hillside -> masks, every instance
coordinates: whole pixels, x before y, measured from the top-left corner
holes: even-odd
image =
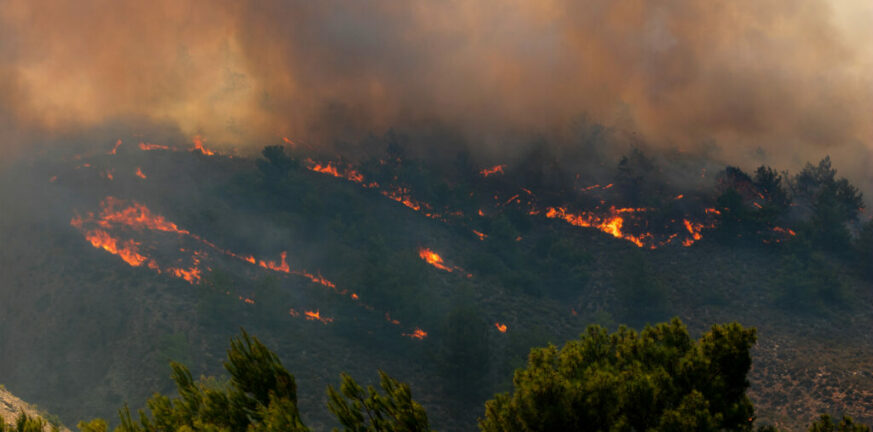
[[[229,338],[242,326],[274,348],[297,379],[301,411],[307,424],[321,430],[333,425],[324,408],[326,385],[337,384],[343,370],[366,384],[377,380],[377,368],[409,383],[438,430],[468,430],[481,412],[482,400],[510,387],[512,369],[521,366],[530,347],[572,339],[593,321],[613,328],[622,322],[636,327],[677,315],[697,334],[717,322],[737,321],[758,328],[759,342],[753,353],[752,390],[759,419],[797,430],[821,412],[847,413],[864,422],[873,421],[873,371],[866,360],[873,354],[871,285],[852,260],[827,252],[808,253],[787,235],[725,240],[712,221],[704,188],[663,187],[663,201],[643,192],[633,204],[656,216],[631,216],[602,204],[614,190],[575,192],[562,186],[573,173],[552,169],[548,158],[538,166],[517,167],[513,177],[530,191],[520,193],[512,183],[478,173],[480,166],[459,174],[390,152],[382,160],[326,164],[312,154],[267,160],[140,145],[125,136],[122,145],[84,154],[43,157],[3,173],[0,261],[5,272],[0,291],[0,380],[21,396],[57,414],[68,424],[96,416],[111,418],[122,400],[139,407],[153,391],[169,391],[169,360],[185,361],[196,375],[215,375]],[[797,278],[812,281],[816,294],[800,299]],[[565,218],[571,204],[592,209],[578,218]],[[656,217],[668,222],[642,233]],[[616,236],[614,215],[625,215]]]
[[[46,421],[43,431],[48,432],[52,431],[52,425],[51,421],[58,421],[53,418],[50,420],[46,419],[44,414],[31,405],[25,402],[17,397],[1,386],[0,387],[0,421],[4,422],[8,425],[14,425],[15,421],[22,412],[32,418],[42,418]],[[67,432],[70,430],[62,425],[58,425],[61,432]]]

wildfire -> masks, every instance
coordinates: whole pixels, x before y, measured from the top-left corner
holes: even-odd
[[[138,249],[139,243],[131,240],[123,242],[113,237],[105,231],[97,229],[97,230],[88,231],[84,233],[85,237],[94,247],[102,249],[110,253],[118,256],[128,264],[134,267],[141,265],[148,259],[139,253]]]
[[[204,147],[202,142],[206,141],[198,135],[197,135],[192,138],[193,146],[190,150],[193,151],[200,151],[202,155],[211,156],[215,155],[215,152]]]
[[[446,265],[442,257],[428,248],[419,248],[419,254],[420,258],[424,260],[429,264],[437,268],[451,273],[454,269]]]
[[[169,146],[140,142],[139,144],[139,148],[144,151],[161,150],[170,150]]]
[[[483,240],[488,237],[487,235],[481,232],[476,230],[472,230],[472,232],[480,239],[478,240]]]
[[[506,166],[505,164],[501,164],[488,168],[483,169],[478,173],[484,177],[486,177],[497,174],[503,174]]]
[[[411,333],[404,333],[401,335],[406,336],[415,339],[422,340],[428,336],[428,333],[419,328],[415,328],[413,332]]]
[[[101,202],[102,208],[98,218],[94,220],[93,214],[89,214],[89,222],[93,222],[102,229],[97,231],[109,236],[105,230],[120,225],[137,231],[146,230],[173,233],[193,239],[223,254],[266,269],[305,277],[316,283],[335,289],[336,285],[322,276],[313,274],[302,270],[292,270],[287,262],[287,252],[281,252],[279,261],[265,260],[257,260],[251,255],[245,256],[220,248],[216,245],[166,219],[162,216],[154,214],[145,206],[136,202],[126,204],[122,201],[113,197],[108,197]],[[196,250],[192,258],[194,265],[187,269],[174,267],[163,270],[153,261],[149,262],[149,267],[159,273],[166,273],[183,279],[193,284],[201,279],[199,254]],[[136,266],[140,265],[146,258],[136,253],[136,249],[131,247],[119,247],[117,242],[111,242],[95,244],[89,239],[97,247],[101,247],[121,257],[128,263],[137,262]],[[77,216],[71,221],[71,225],[87,233],[94,233],[83,229],[84,220]]]
[[[306,320],[323,322],[321,323],[325,324],[325,325],[334,321],[334,319],[329,317],[322,317],[319,310],[314,311],[304,311],[304,313]]]
[[[147,177],[139,167],[136,168],[135,174],[136,176],[142,179],[146,179]]]
[[[334,177],[345,179],[360,184],[364,187],[369,188],[378,187],[378,183],[374,183],[366,184],[364,176],[360,173],[352,168],[348,168],[341,171],[336,163],[329,161],[325,163],[320,163],[316,162],[311,159],[306,159],[307,168],[312,171],[333,176]]]
[[[554,218],[563,220],[575,226],[586,227],[591,227],[607,233],[617,238],[621,238],[631,242],[640,247],[645,247],[645,241],[650,237],[649,233],[639,236],[623,233],[622,228],[624,224],[624,218],[619,214],[643,211],[646,209],[620,208],[610,207],[608,214],[604,215],[600,215],[592,212],[583,212],[579,214],[569,213],[564,207],[550,207],[546,209],[545,217],[550,218]]]
[[[502,333],[506,333],[506,332],[508,328],[506,324],[502,324],[498,322],[494,322],[496,323],[494,324],[497,330]]]
[[[305,277],[311,280],[312,282],[317,283],[330,288],[336,288],[336,285],[332,282],[326,279],[320,275],[314,275],[305,271],[292,271],[291,273]],[[357,299],[359,297],[355,294],[350,295],[353,299]]]
[[[683,240],[682,244],[687,247],[692,245],[695,242],[703,238],[700,232],[704,227],[704,225],[700,223],[693,223],[686,219],[683,219],[683,223],[686,229],[691,237]]]
[[[772,228],[773,231],[782,234],[786,234],[792,236],[796,236],[796,232],[790,229],[776,226]]]
[[[120,139],[118,139],[115,144],[112,150],[106,154],[113,155],[114,155],[117,153],[117,149],[122,145],[122,140]]]

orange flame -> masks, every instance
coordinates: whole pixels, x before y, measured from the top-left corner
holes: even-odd
[[[476,230],[472,230],[472,232],[481,240],[485,240],[483,239],[487,238],[487,235],[481,232]]]
[[[615,237],[624,239],[633,243],[639,247],[644,247],[644,241],[649,235],[636,236],[622,232],[622,227],[624,223],[624,219],[618,214],[643,211],[646,209],[620,208],[610,207],[608,215],[599,215],[592,212],[583,212],[579,214],[568,213],[564,207],[549,207],[546,211],[546,217],[561,219],[574,226],[587,227],[591,227],[610,234]]]
[[[139,144],[139,148],[144,151],[161,150],[170,150],[169,146],[155,144],[140,142]]]
[[[689,233],[691,237],[684,240],[682,244],[687,247],[691,245],[702,238],[700,231],[704,228],[704,225],[700,223],[693,223],[686,219],[683,219],[683,223]]]
[[[419,248],[419,254],[420,258],[424,260],[429,264],[437,268],[452,273],[453,269],[444,264],[443,258],[438,254],[427,248]]]
[[[498,322],[495,322],[495,326],[499,332],[503,333],[507,333],[506,332],[508,328],[506,324],[502,324]]]
[[[428,336],[428,333],[419,328],[415,328],[413,332],[411,333],[405,333],[401,335],[406,336],[415,339],[422,340]]]
[[[136,268],[148,259],[139,253],[138,248],[139,243],[131,240],[122,243],[105,231],[98,229],[85,232],[85,237],[95,248],[101,248],[110,253],[118,256],[128,264]]]
[[[311,158],[306,160],[309,165],[308,169],[312,171],[333,176],[338,178],[342,178],[362,185],[365,187],[374,187],[379,185],[375,183],[371,184],[364,184],[364,176],[357,171],[350,168],[341,173],[338,168],[334,163],[329,161],[324,164],[314,162]]]
[[[120,139],[118,139],[113,148],[110,152],[107,153],[110,155],[114,155],[117,153],[117,149],[122,145],[122,140]]]
[[[138,177],[142,179],[146,179],[147,177],[143,172],[140,167],[137,167],[135,174]]]
[[[327,324],[334,321],[334,319],[329,317],[322,317],[319,310],[313,311],[304,311],[304,313],[306,320],[310,320],[319,321],[326,325]]]
[[[506,166],[505,164],[501,164],[492,167],[483,169],[479,172],[483,177],[487,177],[496,174],[502,174],[504,173],[504,169]]]
[[[211,156],[215,155],[215,152],[204,147],[203,145],[204,139],[198,135],[197,135],[192,138],[193,146],[190,150],[193,151],[200,151],[202,155]]]

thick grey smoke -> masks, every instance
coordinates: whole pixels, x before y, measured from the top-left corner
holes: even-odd
[[[215,143],[254,148],[286,138],[316,146],[393,127],[411,129],[437,125],[457,131],[480,152],[502,152],[533,135],[566,140],[568,128],[580,115],[644,139],[649,145],[695,152],[703,142],[715,142],[725,163],[765,162],[790,168],[827,154],[857,182],[870,182],[873,98],[873,5],[864,0],[850,0],[834,3],[822,0],[656,1],[479,1],[411,2],[279,1],[224,2],[44,1],[5,0],[0,3],[0,123],[16,133],[3,137],[4,149],[43,133],[60,134],[97,125],[122,116],[176,124],[185,134],[202,134]]]

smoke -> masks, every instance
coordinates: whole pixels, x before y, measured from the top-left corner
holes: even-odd
[[[410,130],[439,127],[456,131],[480,153],[504,154],[534,136],[569,141],[569,127],[581,116],[643,139],[651,146],[699,152],[702,143],[715,143],[725,163],[768,163],[791,168],[829,153],[855,181],[873,183],[868,172],[873,144],[873,30],[873,5],[864,0],[847,0],[836,4],[822,0],[714,1],[521,1],[367,2],[262,0],[249,2],[97,1],[78,2],[7,0],[0,2],[0,125],[17,132],[3,138],[4,151],[25,145],[41,134],[62,134],[126,117],[176,125],[185,135],[202,134],[215,143],[255,149],[286,137],[316,146],[395,128]]]

